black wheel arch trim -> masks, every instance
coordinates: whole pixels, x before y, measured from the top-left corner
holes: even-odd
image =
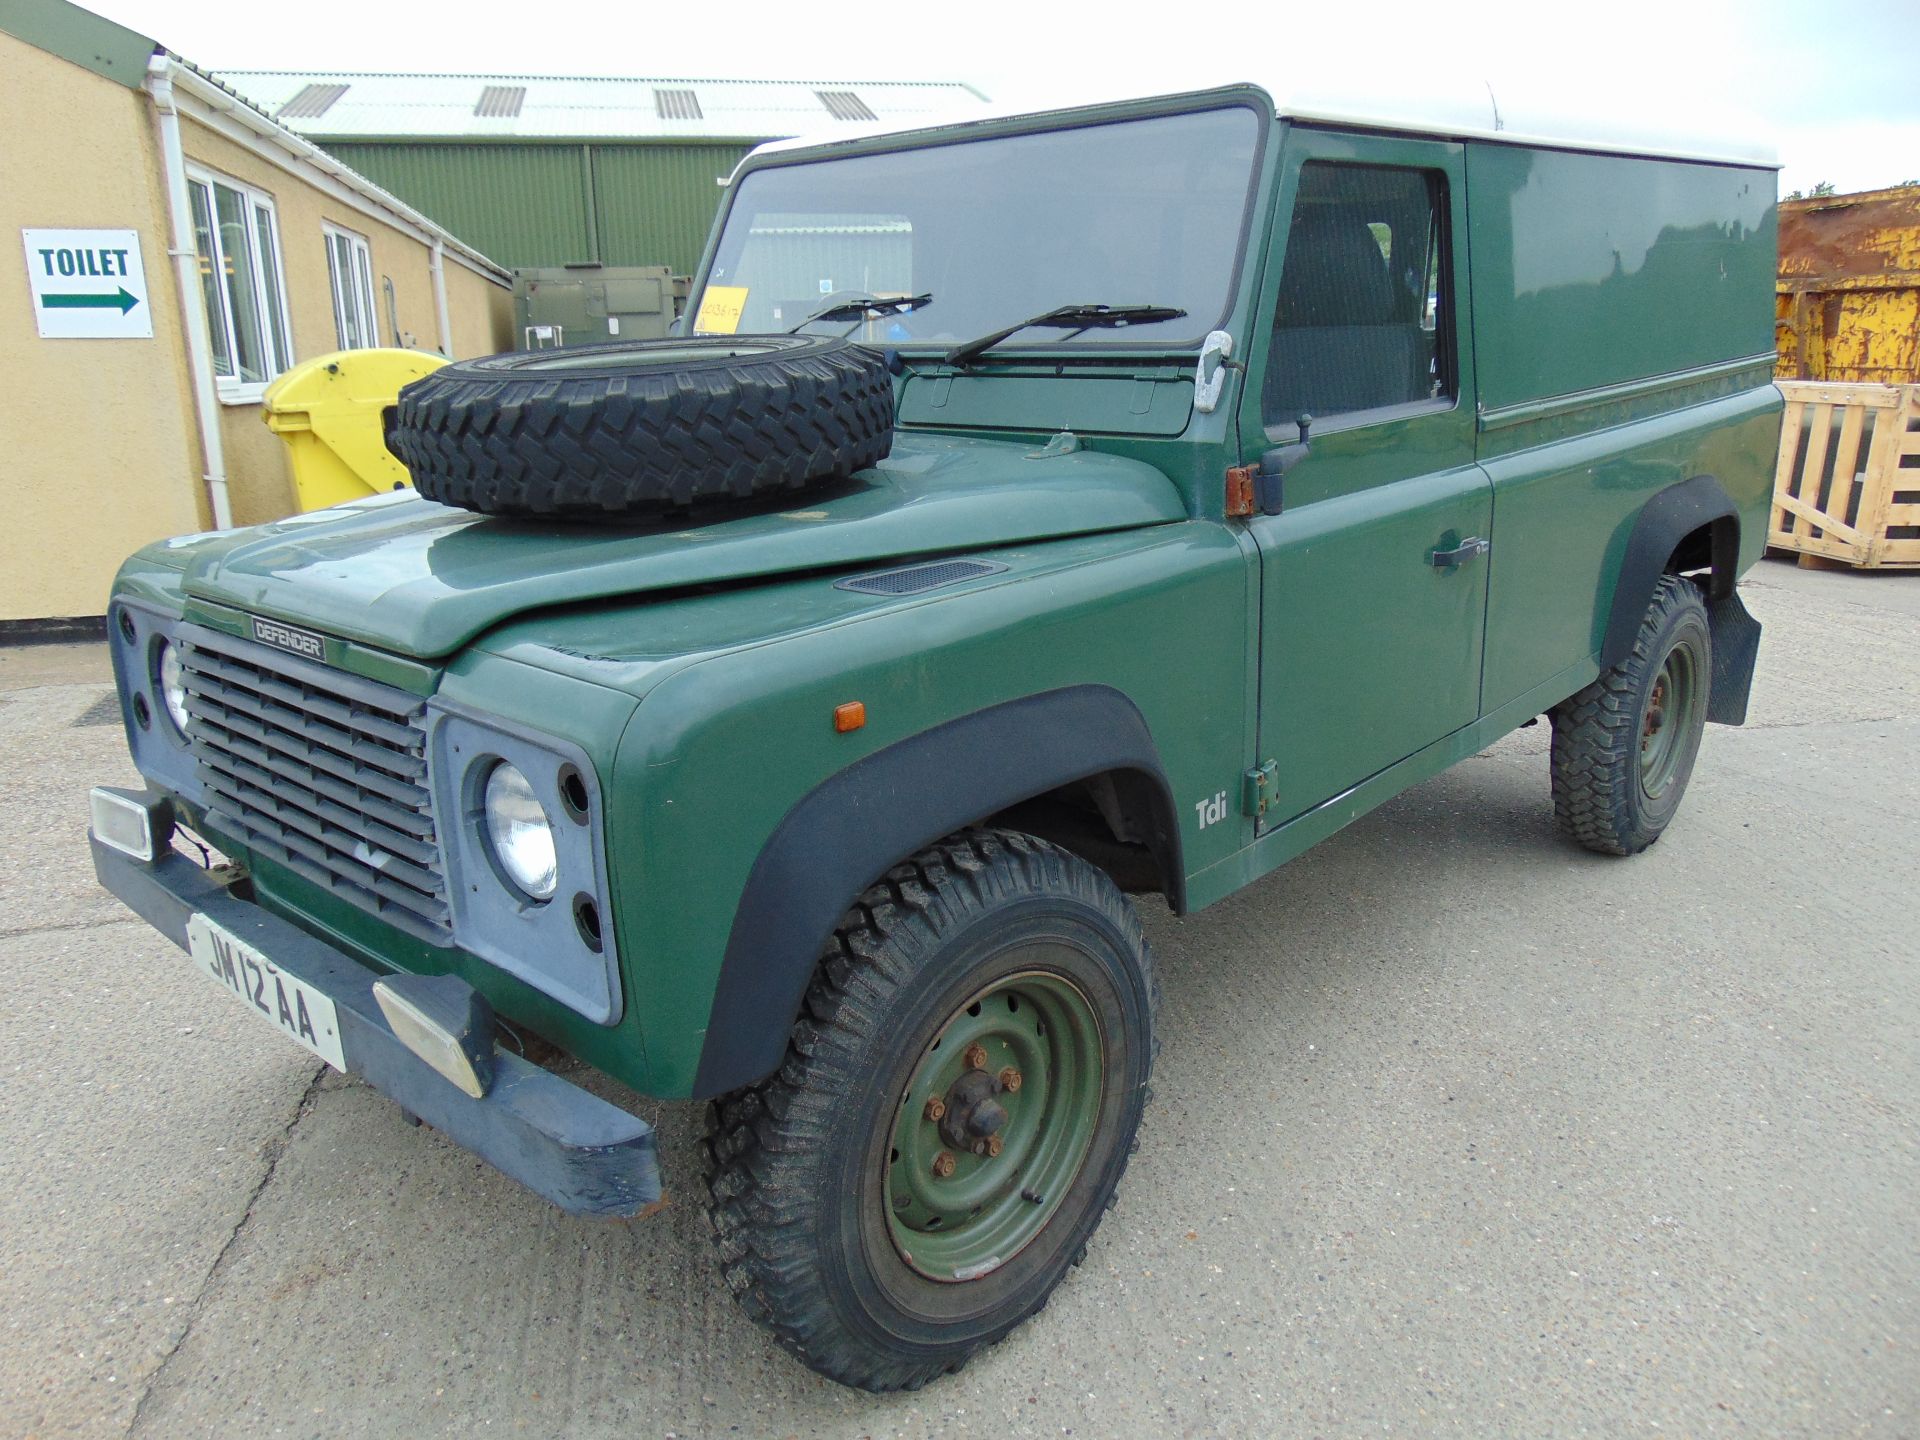
[[[724,954],[693,1091],[694,1098],[709,1098],[764,1077],[779,1066],[809,981],[828,937],[850,904],[891,867],[954,830],[1063,785],[1113,771],[1141,775],[1153,800],[1153,850],[1175,911],[1184,911],[1184,869],[1173,797],[1145,719],[1130,699],[1109,686],[1084,684],[1026,696],[952,720],[874,752],[822,782],[795,804],[763,845],[747,878]]]
[[[1709,530],[1711,578],[1708,594],[1709,601],[1732,594],[1738,570],[1739,521],[1737,508],[1720,481],[1704,473],[1657,492],[1638,513],[1629,533],[1599,658],[1603,670],[1620,663],[1631,650],[1642,619],[1671,557],[1687,537],[1704,527]]]

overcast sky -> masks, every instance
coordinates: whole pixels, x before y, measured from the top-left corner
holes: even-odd
[[[1146,93],[1248,79],[1282,90],[1290,77],[1350,89],[1463,79],[1491,83],[1496,95],[1546,90],[1621,110],[1640,130],[1670,114],[1708,113],[1772,137],[1783,157],[1782,191],[1830,180],[1844,192],[1920,179],[1920,0],[1621,0],[1573,5],[1541,0],[1366,0],[1308,7],[1204,0],[1176,3],[965,0],[956,5],[866,0],[742,0],[666,5],[620,0],[418,4],[405,0],[331,0],[320,8],[213,0],[90,0],[90,6],[207,68],[728,78],[965,80],[1003,104],[1045,106],[1117,92]]]

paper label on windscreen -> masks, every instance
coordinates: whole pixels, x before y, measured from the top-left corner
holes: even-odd
[[[696,333],[709,334],[732,334],[737,332],[749,292],[749,287],[708,285],[704,290],[701,305],[694,328]]]

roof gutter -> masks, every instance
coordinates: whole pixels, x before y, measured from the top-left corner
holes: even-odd
[[[204,474],[214,528],[223,530],[233,527],[207,318],[202,298],[178,114],[173,88],[174,65],[164,53],[156,53],[149,59],[144,86],[151,100],[166,185],[169,232],[168,255],[173,260],[195,401],[196,423],[205,463]]]
[[[285,167],[289,159],[320,171],[333,182],[332,190],[346,202],[430,248],[438,244],[444,253],[468,269],[504,287],[512,282],[509,272],[408,205],[302,137],[267,116],[239,96],[173,56],[157,55],[154,63],[168,66],[173,86],[207,112],[206,116],[193,115],[260,155]]]

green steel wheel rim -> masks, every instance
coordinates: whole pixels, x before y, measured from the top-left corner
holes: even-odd
[[[1669,651],[1651,687],[1642,720],[1639,771],[1642,794],[1650,800],[1658,800],[1669,788],[1688,757],[1689,738],[1698,728],[1698,713],[1705,700],[1697,656],[1691,647],[1681,643]]]
[[[1012,1259],[1045,1229],[1075,1181],[1097,1134],[1104,1085],[1105,1047],[1097,1012],[1082,991],[1058,971],[1031,968],[995,981],[950,1015],[924,1051],[901,1099],[882,1166],[882,1202],[893,1247],[912,1269],[932,1280],[953,1283],[981,1278]],[[971,1135],[973,1146],[954,1140],[969,1115],[987,1124],[994,1118],[988,1104],[1005,1113],[990,1135]]]

